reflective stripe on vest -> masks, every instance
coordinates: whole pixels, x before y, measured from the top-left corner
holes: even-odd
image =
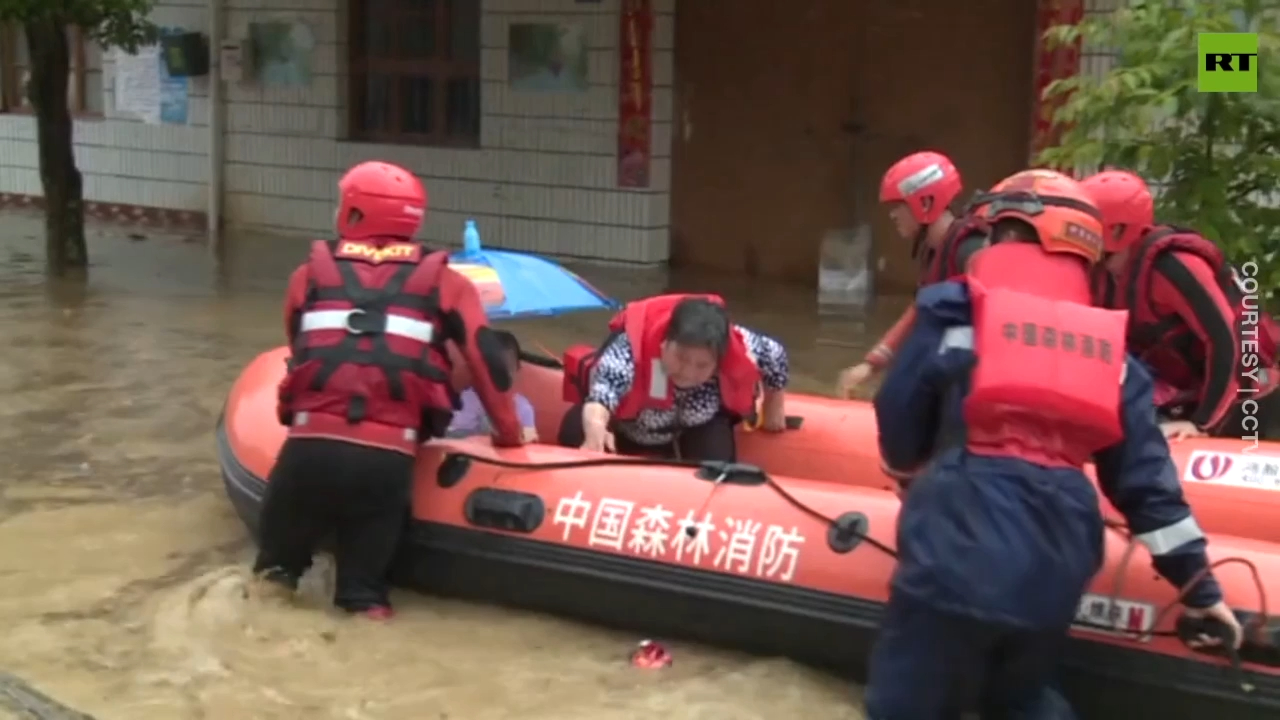
[[[357,309],[333,310],[310,311],[303,314],[300,325],[301,332],[324,330],[340,330],[356,335],[368,333],[352,326],[352,318],[364,315],[365,311]],[[381,328],[372,332],[402,337],[426,344],[431,343],[434,337],[435,325],[429,322],[396,314],[386,314]]]
[[[407,316],[404,311],[416,311],[433,320],[439,314],[439,303],[436,272],[444,266],[442,253],[428,254],[415,263],[405,262],[380,286],[366,287],[357,267],[365,265],[361,260],[334,257],[334,242],[313,242],[309,264],[311,279],[307,302],[303,307],[293,354],[295,366],[317,361],[319,365],[308,384],[311,392],[328,392],[329,382],[340,368],[347,365],[371,366],[381,371],[385,378],[387,398],[394,402],[405,402],[410,396],[405,392],[403,372],[430,382],[446,384],[450,375],[434,362],[440,351],[439,344],[444,338],[437,335],[437,325],[428,320]],[[357,393],[350,398],[346,418],[354,424],[364,418],[367,399]],[[423,351],[395,352],[386,344],[392,335],[425,345]],[[315,346],[314,331],[343,332],[337,343]],[[315,309],[320,302],[342,303],[348,306],[340,309]],[[405,284],[416,285],[405,293]],[[392,307],[404,308],[397,313]]]
[[[651,399],[660,400],[665,400],[668,394],[669,386],[669,380],[661,361],[658,357],[651,360],[648,394]]]
[[[311,416],[309,412],[305,411],[300,411],[295,414],[290,427],[298,428],[307,427],[311,420]],[[418,438],[418,431],[413,428],[402,428],[402,439],[407,442],[417,442]]]
[[[953,326],[945,330],[939,347],[938,354],[944,354],[951,349],[974,350],[974,336],[972,326],[965,326]]]

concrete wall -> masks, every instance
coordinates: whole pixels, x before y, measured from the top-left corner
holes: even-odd
[[[104,98],[89,105],[103,108],[105,117],[75,121],[76,160],[83,174],[86,199],[105,203],[202,212],[206,206],[206,189],[209,103],[207,79],[194,79],[190,84],[188,125],[148,125],[114,110],[112,60],[96,48],[88,48],[89,68],[102,67]],[[0,193],[41,196],[34,118],[27,115],[0,115]],[[205,4],[202,0],[166,0],[155,10],[154,21],[165,26],[176,26],[208,32]]]
[[[653,190],[620,190],[615,187],[618,56],[618,1],[579,5],[572,0],[485,0],[482,24],[481,150],[396,146],[343,142],[342,61],[346,52],[338,0],[230,0],[227,27],[232,37],[244,37],[248,23],[268,18],[304,20],[314,26],[319,44],[312,86],[306,89],[261,88],[247,84],[227,87],[226,214],[233,224],[318,233],[330,232],[337,174],[350,165],[366,159],[395,158],[424,177],[432,202],[423,235],[434,240],[458,242],[465,217],[476,217],[486,244],[556,254],[652,263],[667,259],[672,52],[674,0],[655,0],[655,117]],[[576,22],[585,28],[591,50],[589,91],[583,94],[511,93],[507,83],[507,36],[510,22]],[[285,9],[303,4],[311,9]]]
[[[616,189],[618,0],[579,4],[573,0],[484,0],[482,26],[482,149],[446,149],[344,142],[343,71],[346,39],[341,32],[344,0],[227,0],[226,30],[230,38],[245,38],[249,22],[268,19],[305,21],[312,26],[320,44],[313,60],[313,82],[307,88],[263,88],[251,83],[226,84],[225,219],[228,225],[309,234],[330,233],[337,176],[347,166],[365,159],[395,159],[419,173],[427,183],[432,208],[422,235],[437,241],[458,241],[465,217],[478,219],[486,244],[571,256],[586,256],[653,264],[668,258],[668,236],[674,0],[655,0],[652,189]],[[208,79],[193,80],[190,125],[149,125],[116,117],[110,106],[111,67],[107,61],[107,119],[77,121],[77,157],[86,177],[86,197],[92,201],[203,212],[206,206]],[[581,94],[513,93],[506,82],[508,25],[534,21],[581,23],[591,47],[589,91]],[[33,120],[27,116],[0,116],[0,194],[40,195]],[[154,18],[161,23],[208,31],[202,0],[162,0]]]
[[[302,20],[312,25],[321,43],[314,58],[312,85],[298,89],[268,89],[249,84],[228,84],[225,90],[225,219],[230,226],[310,234],[330,232],[336,178],[343,168],[366,158],[395,158],[425,177],[433,202],[423,235],[437,241],[457,241],[464,217],[477,217],[487,244],[549,253],[650,263],[666,261],[669,251],[675,0],[655,0],[653,189],[638,191],[616,189],[618,0],[582,4],[573,0],[484,0],[482,31],[482,148],[475,150],[376,145],[343,141],[343,0],[226,0],[228,36],[243,39],[250,21],[267,19]],[[105,59],[106,118],[76,121],[77,153],[89,201],[202,213],[207,203],[208,79],[192,80],[189,125],[146,125],[113,112],[110,58]],[[507,82],[507,29],[512,22],[561,21],[582,24],[590,40],[591,89],[582,95],[510,92]],[[0,115],[0,195],[40,195],[33,119],[27,116]],[[208,31],[204,0],[162,0],[154,16],[158,23]],[[1110,61],[1110,52],[1086,51],[1085,72],[1100,72]],[[701,37],[730,57],[741,52],[739,40]],[[1117,0],[1087,0],[1091,12],[1109,12]],[[699,185],[725,182],[723,164]],[[691,215],[709,215],[706,205],[693,201]],[[810,274],[808,258],[795,273]],[[725,250],[724,244],[716,241],[715,255]],[[723,226],[711,234],[730,235]]]

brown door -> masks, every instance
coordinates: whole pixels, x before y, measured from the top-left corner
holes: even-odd
[[[865,129],[855,144],[855,186],[859,203],[870,214],[879,264],[878,287],[889,292],[913,289],[916,271],[909,243],[898,239],[877,203],[880,177],[890,164],[908,153],[929,148],[948,154],[960,169],[966,185],[962,200],[1026,166],[1029,140],[1035,3],[1024,0],[978,0],[959,4],[944,0],[909,0],[893,3],[860,3],[861,20],[853,50],[858,59],[853,92],[860,101],[854,119]]]
[[[876,202],[880,175],[892,161],[911,151],[934,147],[953,156],[971,189],[988,185],[1025,164],[1029,126],[1032,36],[1035,3],[1016,0],[857,2],[745,0],[699,0],[676,3],[676,73],[671,210],[673,265],[814,284],[821,240],[827,232],[852,228],[856,219],[871,220],[879,259],[884,262],[879,284],[889,289],[909,289],[915,278],[907,244],[896,240]]]
[[[676,265],[808,283],[816,282],[819,243],[825,231],[845,227],[849,221],[849,138],[840,128],[848,110],[850,66],[830,61],[847,55],[847,40],[831,29],[850,26],[856,3],[803,0],[785,4],[770,0],[700,0],[676,3],[676,96],[672,190],[672,261]]]

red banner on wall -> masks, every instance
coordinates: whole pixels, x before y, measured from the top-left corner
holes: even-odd
[[[652,103],[652,44],[653,16],[651,0],[623,0],[619,39],[620,69],[617,185],[626,188],[646,188],[650,186]]]
[[[1056,145],[1063,129],[1053,123],[1053,114],[1062,103],[1061,97],[1047,102],[1043,98],[1043,93],[1050,84],[1057,80],[1071,77],[1081,72],[1081,45],[1079,41],[1071,45],[1054,47],[1049,45],[1044,36],[1049,29],[1058,25],[1077,24],[1084,18],[1084,0],[1038,0],[1035,54],[1033,113],[1033,124],[1031,142],[1031,155],[1033,159],[1042,149]]]

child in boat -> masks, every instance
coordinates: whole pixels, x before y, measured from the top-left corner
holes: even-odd
[[[460,407],[455,413],[445,437],[458,438],[490,434],[490,422],[478,395],[473,388],[466,388],[460,395]],[[525,442],[537,442],[537,433],[533,406],[525,396],[517,393],[514,397],[523,436]],[[520,346],[514,334],[506,331],[494,331],[503,346],[512,376],[516,376],[521,363],[520,358]]]

